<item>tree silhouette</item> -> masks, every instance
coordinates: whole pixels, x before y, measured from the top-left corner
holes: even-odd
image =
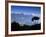
[[[41,29],[41,24],[35,24],[31,26],[24,24],[24,26],[20,26],[20,24],[15,21],[13,22],[11,22],[11,31],[18,31],[29,30],[37,30]]]
[[[32,21],[37,20],[41,19],[40,18],[35,16],[35,17],[32,18]]]

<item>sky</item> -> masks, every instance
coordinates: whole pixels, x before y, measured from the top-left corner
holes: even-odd
[[[31,20],[33,16],[38,16],[39,15],[40,16],[41,9],[42,8],[38,7],[26,6],[11,6],[11,12],[12,16],[11,14],[12,19],[11,17],[12,21],[15,20],[17,21],[15,22],[20,22],[18,23],[23,24],[32,25],[32,21]],[[14,15],[14,16],[13,17],[13,15]]]
[[[11,6],[11,9],[12,13],[32,13],[39,14],[41,9],[39,8],[41,7],[34,7],[22,6]]]

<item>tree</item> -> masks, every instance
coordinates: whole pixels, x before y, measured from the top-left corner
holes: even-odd
[[[41,19],[40,18],[35,16],[35,17],[32,18],[32,21],[37,20]]]

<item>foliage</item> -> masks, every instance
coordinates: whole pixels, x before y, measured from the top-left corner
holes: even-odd
[[[20,26],[20,24],[14,21],[14,22],[11,23],[11,31],[17,31],[28,30],[38,30],[42,27],[41,26],[40,24],[36,24],[31,26],[27,25],[24,24],[24,26]]]

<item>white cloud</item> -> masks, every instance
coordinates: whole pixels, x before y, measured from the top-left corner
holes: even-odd
[[[40,17],[40,14],[38,14],[32,13],[32,16],[35,16]]]

